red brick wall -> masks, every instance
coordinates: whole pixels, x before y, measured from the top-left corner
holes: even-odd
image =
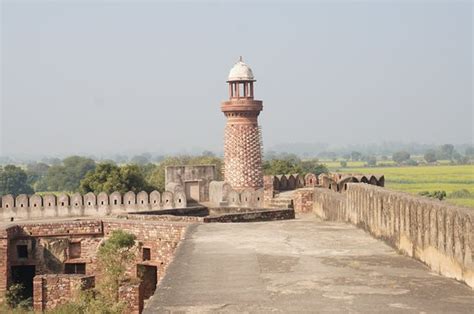
[[[33,299],[34,311],[44,311],[53,309],[59,305],[64,304],[74,298],[81,289],[85,290],[94,287],[94,276],[78,275],[54,274],[50,275],[43,275],[35,276],[33,283],[34,294]]]
[[[127,305],[123,313],[132,314],[139,314],[143,311],[144,302],[142,286],[140,283],[123,283],[119,289],[119,300]]]
[[[295,212],[302,213],[307,213],[312,212],[313,208],[313,202],[314,188],[305,188],[303,189],[299,189],[294,192],[293,198],[294,204],[294,208]]]

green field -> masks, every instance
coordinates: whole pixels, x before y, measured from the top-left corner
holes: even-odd
[[[465,206],[474,207],[474,165],[451,166],[445,165],[439,166],[424,166],[402,167],[377,167],[371,168],[365,167],[339,168],[339,172],[370,174],[385,174],[385,186],[391,189],[416,194],[422,191],[428,191],[445,190],[448,196],[446,201],[459,205]],[[450,197],[451,192],[462,190],[463,189],[468,190],[472,196],[465,198],[456,198]]]

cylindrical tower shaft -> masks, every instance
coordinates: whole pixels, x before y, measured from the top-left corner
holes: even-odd
[[[253,84],[255,81],[251,69],[244,63],[240,60],[232,69],[228,79],[229,87],[229,100],[222,103],[221,108],[227,119],[227,123],[225,128],[224,161],[224,178],[234,189],[241,190],[248,188],[258,189],[263,187],[262,154],[262,149],[261,132],[258,123],[258,115],[263,108],[262,101],[254,100],[254,91]]]

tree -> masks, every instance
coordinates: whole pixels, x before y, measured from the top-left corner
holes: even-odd
[[[454,146],[451,144],[444,144],[439,147],[437,151],[437,159],[440,160],[451,160],[453,157],[454,150]]]
[[[117,191],[124,193],[128,191],[133,191],[137,193],[143,190],[150,192],[154,188],[147,182],[143,173],[138,165],[127,165],[120,167],[114,164],[106,163],[102,163],[97,166],[95,170],[88,173],[80,183],[80,190],[84,193],[93,192],[97,194],[101,192],[111,193]]]
[[[425,161],[429,163],[432,163],[437,161],[436,154],[437,153],[433,150],[429,150],[425,152],[424,157]]]
[[[39,163],[32,163],[27,165],[26,169],[26,173],[28,177],[28,184],[34,188],[35,188],[35,184],[40,180],[45,177],[50,167],[49,165],[41,162]]]
[[[372,167],[376,166],[377,162],[376,157],[374,156],[367,156],[366,159],[367,165],[371,167]]]
[[[340,163],[341,167],[346,168],[347,166],[347,161],[343,160],[344,161],[340,161]]]
[[[399,152],[395,152],[392,156],[392,160],[400,164],[401,163],[410,159],[410,155],[408,152],[404,151],[397,151]]]
[[[361,153],[356,151],[352,151],[351,154],[351,160],[354,161],[359,161],[361,159],[362,155]]]
[[[34,192],[32,188],[28,183],[28,177],[25,171],[19,167],[12,165],[8,165],[4,167],[0,167],[0,195],[13,194],[13,195],[26,194],[30,194]]]
[[[48,191],[66,191],[75,192],[79,190],[80,182],[89,171],[93,171],[96,166],[95,161],[89,158],[77,156],[71,156],[63,160],[62,164],[58,165],[54,165],[49,168],[45,177],[39,182],[37,188],[41,187]]]
[[[474,146],[468,146],[465,150],[465,155],[472,158],[473,156],[474,158]]]
[[[150,162],[150,159],[145,155],[138,155],[133,157],[130,162],[133,164],[142,165],[146,164]]]
[[[133,249],[136,237],[134,235],[119,229],[111,232],[111,235],[99,248],[97,256],[98,263],[103,273],[98,285],[98,291],[104,298],[112,304],[119,301],[118,294],[120,283],[126,279],[126,270],[129,263],[132,262],[135,256]]]

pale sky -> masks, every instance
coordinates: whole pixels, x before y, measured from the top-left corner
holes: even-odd
[[[473,139],[473,5],[471,1],[294,2],[227,2],[221,1],[178,3],[155,1],[38,1],[3,1],[1,20],[1,100],[0,155],[32,155],[173,152],[197,149],[221,150],[225,120],[220,110],[220,102],[228,98],[226,80],[229,70],[240,55],[252,67],[256,80],[255,97],[264,101],[264,109],[260,117],[265,147],[292,142],[347,144],[376,143],[386,141],[469,144]]]

